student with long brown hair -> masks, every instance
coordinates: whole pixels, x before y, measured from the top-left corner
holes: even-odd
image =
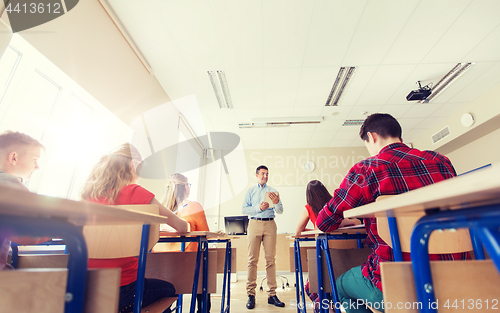
[[[296,228],[296,236],[300,235],[301,232],[306,231],[311,229],[305,229],[310,219],[316,230],[316,219],[319,213],[323,208],[332,198],[332,196],[324,185],[319,180],[311,180],[306,187],[306,204],[301,216],[298,221]],[[319,297],[316,293],[310,293],[309,288],[309,280],[306,282],[305,291],[313,303],[314,311],[315,313],[319,313],[320,305],[318,301]],[[348,226],[357,224],[357,222],[346,219],[344,219],[340,227]]]
[[[188,224],[162,205],[151,192],[138,185],[140,167],[143,160],[137,148],[127,142],[101,158],[94,167],[86,182],[81,196],[83,200],[109,205],[148,204],[154,204],[158,206],[160,215],[165,215],[168,219],[167,224],[180,232],[187,232]],[[119,308],[119,312],[132,312],[138,267],[138,259],[134,257],[112,259],[89,259],[88,268],[121,268],[121,274]],[[145,279],[142,305],[146,306],[163,297],[171,297],[176,293],[173,285],[166,281],[155,279]],[[164,312],[169,312],[169,308]]]
[[[306,188],[306,204],[301,216],[298,221],[296,228],[296,236],[300,235],[301,232],[306,231],[311,229],[305,229],[310,219],[316,230],[316,218],[319,213],[323,208],[325,204],[329,202],[332,198],[332,196],[326,188],[320,181],[316,180],[311,180],[308,184]],[[357,223],[346,219],[344,223],[341,227],[345,226],[354,225]]]
[[[188,181],[187,177],[179,173],[175,173],[169,177],[169,180],[166,187],[164,200],[162,201],[165,207],[170,210],[189,223],[191,231],[209,231],[209,228],[204,210],[200,203],[193,201],[189,201],[188,199],[191,189],[191,185]],[[198,247],[198,243],[189,243],[185,249],[185,251],[197,251]],[[201,312],[201,306],[202,294],[197,294],[198,308],[198,312]],[[210,293],[208,296],[207,312],[210,312],[211,306]]]

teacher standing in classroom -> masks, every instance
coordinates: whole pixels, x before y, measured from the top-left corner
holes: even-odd
[[[248,255],[248,274],[247,287],[248,301],[246,305],[247,309],[253,309],[255,306],[255,294],[257,274],[257,265],[259,258],[260,246],[262,241],[266,262],[266,274],[268,289],[268,303],[282,308],[286,305],[278,299],[276,295],[277,284],[276,279],[276,269],[275,262],[277,235],[277,227],[274,220],[275,214],[283,214],[283,206],[280,200],[278,192],[273,188],[267,185],[269,173],[267,166],[261,165],[256,170],[257,184],[246,191],[242,207],[242,213],[249,216],[249,223],[247,233]],[[272,205],[264,200],[267,191]]]

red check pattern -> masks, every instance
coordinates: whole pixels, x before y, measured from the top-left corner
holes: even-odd
[[[338,228],[343,218],[343,212],[375,201],[378,196],[399,194],[428,185],[456,176],[456,172],[448,158],[436,152],[430,151],[422,151],[410,148],[402,143],[393,143],[383,148],[378,155],[364,160],[352,167],[338,189],[334,193],[333,197],[325,206],[319,214],[316,223],[319,229],[325,232],[332,231]],[[365,227],[367,232],[366,245],[373,250],[366,263],[362,264],[362,273],[378,288],[382,290],[380,271],[380,262],[394,261],[393,250],[378,236],[376,218],[364,219]],[[468,253],[457,253],[455,254],[435,254],[430,256],[431,260],[462,260],[468,258]],[[404,260],[410,260],[410,254],[403,253]]]

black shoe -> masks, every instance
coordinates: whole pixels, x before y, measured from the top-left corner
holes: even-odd
[[[251,309],[255,308],[255,296],[253,295],[248,295],[248,301],[246,305],[246,307],[247,309]]]
[[[277,297],[276,295],[272,296],[268,298],[268,303],[274,305],[278,307],[285,307],[285,303],[281,302]]]

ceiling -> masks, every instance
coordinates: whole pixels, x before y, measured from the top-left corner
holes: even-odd
[[[500,1],[496,0],[308,0],[148,0],[107,0],[110,6],[151,67],[155,76],[171,99],[179,102],[175,104],[183,113],[183,103],[196,103],[186,118],[199,136],[205,131],[224,131],[239,134],[245,149],[299,148],[364,146],[358,136],[359,126],[342,126],[345,119],[364,119],[368,113],[387,112],[396,117],[402,125],[404,142],[412,142],[500,82]],[[430,103],[422,104],[406,101],[406,95],[417,87],[416,82],[435,83],[459,62],[476,62],[474,66]],[[304,116],[325,117],[320,124],[294,125],[290,127],[239,129],[238,123],[249,123],[251,118],[298,117]],[[220,109],[206,72],[224,70],[235,109]],[[337,107],[326,107],[325,103],[341,66],[356,66],[356,71]]]

